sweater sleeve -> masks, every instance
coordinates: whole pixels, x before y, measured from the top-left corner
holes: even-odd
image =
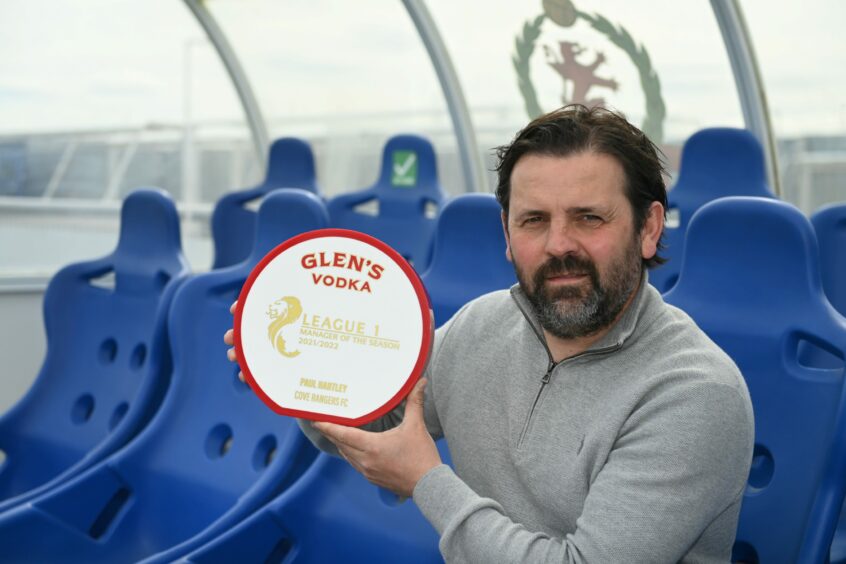
[[[414,500],[442,537],[439,545],[447,562],[676,562],[685,556],[709,524],[724,512],[738,510],[749,467],[753,438],[753,423],[745,398],[737,389],[721,384],[694,384],[665,389],[636,407],[622,429],[604,465],[594,476],[575,530],[559,538],[530,530],[510,518],[496,501],[479,496],[447,466],[438,466],[425,475],[414,490]],[[730,554],[701,555],[705,560],[728,561]]]

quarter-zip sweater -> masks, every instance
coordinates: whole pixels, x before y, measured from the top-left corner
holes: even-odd
[[[434,437],[446,436],[454,466],[436,466],[417,483],[412,498],[441,536],[440,550],[448,562],[488,563],[558,562],[625,563],[728,562],[753,449],[753,414],[748,392],[737,366],[680,310],[665,303],[644,277],[633,301],[610,331],[581,354],[554,363],[528,300],[519,288],[488,294],[468,304],[437,332],[430,363],[424,408],[427,426]],[[386,428],[399,422],[400,408],[373,427]],[[322,448],[328,445],[310,433]]]

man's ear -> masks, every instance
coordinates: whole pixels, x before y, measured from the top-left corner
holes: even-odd
[[[513,262],[512,254],[510,244],[510,240],[507,222],[508,222],[506,211],[501,211],[501,217],[503,229],[506,245],[506,257],[509,262]]]
[[[657,248],[664,226],[664,218],[665,210],[661,203],[654,201],[650,206],[644,225],[641,231],[641,248],[642,258],[647,259],[654,257],[657,252]]]

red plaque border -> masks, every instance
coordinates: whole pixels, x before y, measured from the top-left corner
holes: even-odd
[[[328,228],[306,232],[291,238],[274,248],[254,267],[241,290],[234,318],[234,342],[237,361],[249,385],[265,404],[278,414],[306,419],[331,422],[351,426],[359,426],[381,417],[398,405],[409,393],[425,369],[432,344],[433,334],[433,324],[428,296],[419,277],[412,267],[399,253],[383,242],[369,235],[357,231],[334,228]],[[241,323],[244,304],[251,288],[265,267],[281,253],[302,242],[325,237],[343,237],[355,239],[378,248],[397,264],[412,284],[418,300],[423,328],[419,354],[415,363],[405,383],[397,393],[381,407],[369,413],[354,419],[307,411],[285,408],[273,401],[261,388],[255,380],[244,356],[241,340]]]

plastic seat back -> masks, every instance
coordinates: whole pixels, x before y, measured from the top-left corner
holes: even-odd
[[[233,529],[187,556],[189,562],[210,563],[243,560],[253,562],[281,562],[302,564],[332,562],[381,562],[434,563],[443,561],[438,550],[438,535],[411,500],[401,501],[393,494],[370,484],[344,460],[322,453],[299,481],[259,511]],[[439,440],[438,445],[444,460],[449,461],[444,442]],[[331,543],[326,540],[326,531],[332,531]]]
[[[216,203],[211,222],[211,226],[215,252],[213,268],[220,268],[236,264],[246,259],[252,250],[254,233],[256,228],[256,213],[248,205],[272,191],[281,188],[297,188],[320,195],[316,181],[315,162],[311,148],[305,141],[291,137],[279,139],[273,142],[270,148],[266,176],[262,183],[250,189],[230,193],[224,196]]]
[[[846,468],[846,419],[844,415],[843,359],[846,354],[846,324],[827,302],[821,286],[817,242],[810,222],[793,206],[770,198],[724,198],[703,206],[691,220],[685,245],[684,259],[678,282],[664,299],[688,312],[700,327],[736,361],[748,384],[755,413],[755,444],[752,465],[743,501],[733,559],[751,562],[824,562],[843,499]],[[802,365],[798,351],[803,344],[823,348],[842,359],[839,369],[820,369]]]
[[[0,467],[0,509],[11,507],[81,471],[122,445],[139,431],[158,404],[169,375],[169,360],[165,351],[165,320],[172,293],[189,272],[181,250],[179,220],[174,204],[165,191],[144,189],[132,192],[122,204],[119,240],[115,251],[101,259],[69,265],[58,272],[49,283],[44,300],[47,352],[40,372],[28,393],[0,419],[0,448],[7,457]]]
[[[662,293],[670,289],[677,280],[683,258],[684,240],[688,225],[694,213],[705,204],[721,197],[736,196],[775,197],[767,185],[764,155],[759,141],[748,130],[731,128],[706,128],[692,135],[684,144],[678,178],[673,189],[668,192],[668,219],[663,238],[666,248],[661,254],[669,259],[667,263],[649,271],[649,281]]]
[[[825,293],[834,308],[842,315],[846,315],[846,204],[830,204],[815,212],[811,218],[817,237],[820,250],[822,282]],[[842,364],[842,360],[817,347],[804,347],[800,352],[802,361],[811,366],[832,368]],[[845,511],[841,508],[841,517],[832,545],[830,560],[832,564],[841,564],[846,562],[846,526]]]
[[[434,312],[436,324],[440,326],[465,304],[475,298],[491,291],[508,288],[517,281],[512,265],[506,258],[500,206],[492,194],[465,194],[449,200],[438,216],[432,260],[429,268],[421,277],[428,292]]]
[[[811,218],[817,237],[820,249],[822,280],[824,291],[832,304],[842,315],[846,315],[846,204],[841,203],[826,206],[815,212]]]
[[[387,243],[413,264],[419,273],[425,270],[429,262],[436,215],[446,195],[438,180],[436,158],[433,146],[427,139],[414,135],[397,135],[388,140],[383,150],[380,175],[375,185],[359,192],[342,194],[329,200],[328,207],[333,227],[357,230],[371,235]]]
[[[831,304],[842,315],[846,315],[846,256],[844,252],[846,240],[846,205],[834,204],[820,209],[812,216],[811,221],[814,226],[820,250],[821,269],[823,289]],[[804,345],[800,351],[800,359],[805,365],[823,368],[833,368],[841,365],[842,361],[821,348]],[[844,548],[841,560],[846,560],[846,540],[843,540]]]
[[[328,216],[320,198],[300,190],[278,190],[264,199],[260,208],[254,250],[244,263],[193,277],[182,286],[174,298],[168,325],[174,366],[172,384],[154,421],[127,447],[65,485],[33,501],[30,506],[0,515],[0,545],[9,559],[26,558],[50,562],[72,553],[78,561],[93,562],[135,561],[144,558],[168,563],[230,528],[291,484],[312,462],[317,453],[299,429],[294,420],[276,415],[237,377],[238,367],[227,360],[222,335],[234,323],[229,309],[254,265],[274,246],[299,233],[328,226]],[[52,542],[37,544],[42,538],[50,538]]]

